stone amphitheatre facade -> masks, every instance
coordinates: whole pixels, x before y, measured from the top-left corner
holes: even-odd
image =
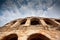
[[[60,40],[60,19],[49,18],[35,17],[29,17],[25,18],[21,18],[16,20],[14,20],[8,23],[1,27],[0,28],[0,40]]]

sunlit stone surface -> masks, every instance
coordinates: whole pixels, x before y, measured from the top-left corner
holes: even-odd
[[[28,17],[26,18],[22,18],[14,20],[8,23],[1,27],[0,28],[0,40],[60,40],[60,19],[49,18],[37,17]]]

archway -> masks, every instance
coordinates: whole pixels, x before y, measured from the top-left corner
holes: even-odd
[[[31,22],[30,24],[33,25],[39,25],[40,24],[40,20],[37,18],[33,18],[32,17]]]
[[[49,38],[41,34],[37,33],[30,35],[27,40],[51,40]]]
[[[15,34],[11,34],[9,35],[4,37],[2,40],[18,40],[18,36]]]

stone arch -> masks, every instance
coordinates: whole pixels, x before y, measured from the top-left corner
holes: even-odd
[[[18,40],[18,38],[17,34],[11,34],[6,36],[1,40]]]
[[[58,19],[56,19],[54,20],[60,23],[60,20]]]
[[[26,23],[27,19],[22,19],[20,25],[22,25]]]
[[[32,18],[30,24],[33,25],[39,25],[40,24],[40,20],[37,18]]]
[[[47,25],[53,25],[54,22],[51,20],[47,18],[44,19],[44,20]]]
[[[37,33],[31,35],[26,39],[29,40],[51,40],[49,38],[41,34]]]

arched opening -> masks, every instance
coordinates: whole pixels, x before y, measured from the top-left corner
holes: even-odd
[[[29,24],[34,25],[39,25],[40,23],[39,19],[37,18],[32,18],[31,21],[31,23]]]
[[[37,33],[35,34],[33,34],[29,36],[27,40],[51,40],[49,38],[41,34]]]
[[[60,23],[60,20],[56,20],[58,19],[54,20]]]
[[[47,25],[53,25],[54,22],[47,18],[44,19],[44,20]]]
[[[11,23],[4,24],[7,25],[11,24],[12,25],[16,23],[18,21],[15,20],[13,21],[9,22]]]
[[[4,37],[2,40],[18,40],[18,36],[15,34],[11,34],[9,35]]]
[[[51,25],[52,25],[49,21],[45,20],[46,24]]]
[[[17,22],[15,19],[13,22],[13,24]]]
[[[25,24],[27,20],[28,19],[23,19],[20,24],[21,25]]]

